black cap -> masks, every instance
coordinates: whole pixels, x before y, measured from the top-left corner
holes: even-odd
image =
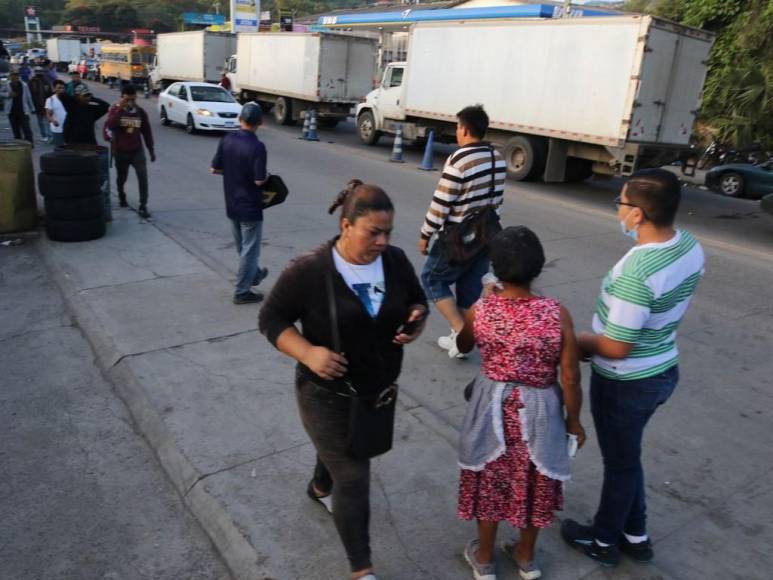
[[[240,118],[249,125],[254,126],[258,125],[262,123],[263,114],[261,106],[254,102],[248,102],[243,107],[240,114]]]

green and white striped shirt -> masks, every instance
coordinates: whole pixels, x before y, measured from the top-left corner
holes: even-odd
[[[603,280],[592,325],[594,332],[615,340],[635,345],[626,359],[611,359],[595,355],[592,361],[594,370],[607,377],[620,380],[633,380],[656,376],[678,363],[678,351],[676,343],[676,332],[704,271],[704,254],[699,242],[686,231],[678,230],[670,241],[635,246],[616,264]]]

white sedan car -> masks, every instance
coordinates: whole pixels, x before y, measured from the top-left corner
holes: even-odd
[[[238,118],[242,107],[229,92],[217,85],[204,83],[190,82],[179,82],[171,85],[165,90],[161,92],[158,98],[158,108],[161,121],[163,125],[169,125],[174,122],[184,125],[188,133],[192,134],[199,130],[235,130],[239,128]]]

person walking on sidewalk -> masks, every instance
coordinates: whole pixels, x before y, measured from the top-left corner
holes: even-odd
[[[53,88],[47,78],[43,67],[37,66],[34,69],[34,75],[31,79],[28,84],[35,108],[35,114],[37,121],[41,140],[47,143],[51,141],[51,134],[45,105],[47,100],[53,93]]]
[[[95,125],[98,120],[107,113],[110,107],[109,103],[92,95],[87,85],[81,83],[74,89],[74,96],[68,95],[66,91],[58,96],[64,106],[67,114],[64,124],[63,137],[66,145],[81,144],[97,145],[95,130]]]
[[[67,95],[71,96],[75,96],[75,88],[81,85],[85,86],[81,78],[80,72],[76,68],[70,72],[70,80],[66,86],[66,91]]]
[[[56,147],[64,145],[63,133],[63,129],[67,113],[60,99],[61,95],[65,93],[65,83],[59,79],[54,82],[54,93],[46,100],[45,109],[50,126],[51,136],[51,143]]]
[[[236,249],[240,258],[233,303],[238,304],[256,303],[263,300],[264,296],[261,292],[252,292],[251,287],[259,285],[268,274],[268,270],[259,266],[263,219],[263,185],[268,178],[267,168],[267,152],[265,146],[255,134],[262,123],[262,109],[257,103],[249,102],[243,106],[239,119],[241,129],[222,138],[211,164],[211,173],[223,175],[223,183],[227,216],[230,220]]]
[[[35,107],[30,91],[26,83],[22,81],[17,71],[12,71],[9,75],[9,81],[3,99],[5,112],[8,116],[15,140],[23,138],[34,145],[34,141],[30,124],[29,115],[34,113]]]
[[[704,254],[700,244],[685,230],[675,229],[674,224],[680,201],[680,185],[676,176],[662,169],[648,169],[635,172],[624,186],[616,202],[622,232],[637,242],[604,277],[593,321],[593,333],[581,333],[578,339],[581,352],[592,358],[591,409],[603,460],[604,474],[600,500],[592,526],[584,526],[570,519],[563,521],[562,536],[569,545],[580,549],[593,560],[605,566],[617,566],[621,550],[638,562],[648,562],[655,557],[647,531],[644,474],[640,458],[644,429],[657,408],[668,400],[679,379],[676,333],[704,271]]]
[[[489,123],[489,118],[481,105],[465,107],[457,115],[456,138],[460,148],[448,158],[421,229],[418,247],[421,254],[428,255],[421,276],[424,290],[451,327],[451,335],[438,338],[438,344],[452,358],[465,356],[455,347],[455,337],[464,325],[463,314],[480,296],[482,289],[481,279],[489,269],[488,251],[483,243],[478,247],[479,251],[461,259],[450,258],[450,234],[453,228],[465,226],[474,220],[490,220],[492,211],[498,228],[499,207],[502,203],[506,170],[505,160],[490,144],[483,142]],[[473,247],[481,240],[465,239],[464,243]],[[428,247],[433,234],[437,239],[428,251]],[[455,285],[456,297],[451,289],[451,285]]]
[[[539,530],[550,526],[563,503],[562,486],[570,477],[567,434],[575,436],[579,448],[585,443],[585,433],[580,421],[582,397],[576,340],[571,316],[558,300],[533,294],[530,286],[545,264],[544,250],[537,236],[525,226],[507,227],[490,242],[491,263],[498,282],[466,312],[464,326],[456,338],[458,350],[467,353],[477,344],[481,357],[481,371],[467,391],[470,396],[460,438],[460,480],[458,514],[464,520],[477,519],[478,537],[467,544],[463,553],[477,580],[495,580],[494,549],[498,523],[503,520],[520,529],[519,542],[502,544],[503,550],[516,562],[522,580],[536,580],[542,574],[534,561],[535,547]]]
[[[367,445],[388,436],[391,445],[391,425],[378,424],[385,428],[360,439],[350,429],[350,415],[367,405],[394,405],[404,346],[417,338],[423,329],[428,308],[426,298],[410,262],[403,251],[389,244],[394,218],[393,203],[380,187],[352,180],[328,209],[332,215],[340,206],[340,234],[310,253],[295,259],[282,273],[260,312],[259,329],[275,347],[298,362],[296,374],[296,394],[302,422],[317,451],[317,464],[307,490],[309,497],[331,511],[336,527],[348,557],[353,579],[375,580],[369,538],[369,503],[370,455],[354,452],[351,442]]]
[[[117,188],[120,207],[128,207],[125,191],[125,186],[128,176],[129,168],[133,166],[137,176],[139,188],[139,201],[138,216],[148,219],[150,214],[147,208],[149,192],[147,164],[142,141],[148,150],[151,163],[156,161],[153,136],[148,116],[144,109],[138,106],[136,88],[129,83],[123,87],[120,101],[110,108],[104,128],[110,132],[110,140],[117,173]]]

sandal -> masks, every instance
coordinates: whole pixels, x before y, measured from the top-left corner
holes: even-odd
[[[519,562],[515,557],[514,552],[518,542],[513,542],[503,541],[500,545],[501,549],[517,566],[519,575],[522,580],[536,580],[542,577],[542,573],[534,560],[524,563]]]
[[[307,495],[313,500],[319,504],[330,514],[332,514],[332,493],[324,496],[319,496],[315,493],[314,484],[313,478],[309,483],[307,489]]]

